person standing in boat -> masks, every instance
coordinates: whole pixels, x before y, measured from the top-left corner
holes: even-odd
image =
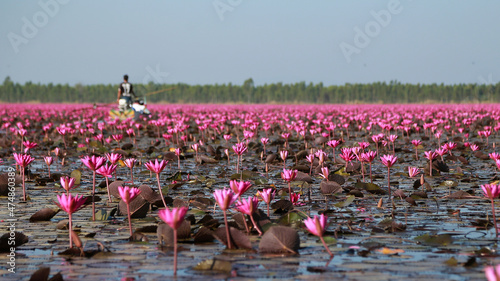
[[[136,97],[134,92],[132,84],[128,82],[128,75],[125,74],[123,77],[124,82],[121,83],[118,90],[117,102],[118,102],[120,112],[123,112],[124,110],[129,108],[132,102],[132,96],[135,100]]]

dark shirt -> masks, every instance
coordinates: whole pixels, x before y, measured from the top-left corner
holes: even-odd
[[[135,93],[134,93],[132,84],[131,84],[127,82],[124,82],[120,84],[121,95],[120,98],[126,97],[130,97],[133,95],[135,98]]]

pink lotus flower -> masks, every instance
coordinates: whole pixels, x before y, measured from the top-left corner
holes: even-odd
[[[127,186],[123,187],[124,186],[119,186],[118,188],[119,194],[123,201],[126,203],[127,207],[127,213],[128,217],[129,227],[130,236],[132,236],[133,235],[131,222],[130,203],[130,202],[138,196],[141,192],[142,191],[138,188],[131,188]]]
[[[336,159],[336,152],[335,154],[336,148],[337,146],[341,144],[341,141],[339,140],[331,140],[327,142],[327,145],[331,147],[333,151],[333,159],[334,163]]]
[[[430,163],[429,167],[430,175],[431,177],[432,175],[432,160],[436,158],[439,155],[436,152],[432,151],[428,151],[424,152],[426,158],[429,159]]]
[[[475,144],[471,144],[470,147],[472,151],[476,151],[479,150],[479,146]]]
[[[166,207],[167,205],[164,198],[161,187],[160,182],[160,178],[159,176],[160,174],[166,166],[168,162],[169,161],[161,160],[159,163],[157,158],[156,160],[155,158],[155,162],[151,161],[144,164],[148,170],[149,170],[155,173],[156,174],[158,187],[164,206]]]
[[[314,216],[314,219],[309,217],[303,221],[308,231],[314,235],[319,237],[328,253],[332,256],[334,256],[333,255],[326,244],[324,240],[323,235],[328,225],[328,218],[323,215],[325,214],[321,214],[318,218],[318,216]]]
[[[68,213],[69,219],[69,242],[70,246],[68,247],[73,248],[72,233],[71,235],[72,229],[72,214],[80,209],[86,201],[86,198],[83,198],[83,196],[79,196],[77,195],[73,198],[71,194],[66,195],[64,193],[60,195],[57,195],[58,203],[56,201],[55,203],[58,207],[67,213]]]
[[[416,177],[420,172],[419,168],[415,167],[413,167],[409,166],[408,169],[408,173],[411,178]]]
[[[275,194],[275,189],[274,192],[272,188],[268,188],[257,192],[257,196],[261,197],[264,202],[266,203],[267,207],[267,215],[270,216],[270,211],[269,207],[270,203],[274,198]]]
[[[121,134],[115,134],[117,135],[112,135],[112,138],[119,143],[123,138],[123,135]]]
[[[290,200],[291,202],[292,196],[291,181],[293,181],[296,177],[298,173],[298,171],[296,170],[283,169],[283,171],[281,174],[282,179],[286,181],[288,183]]]
[[[347,170],[347,167],[348,163],[355,159],[356,159],[356,157],[351,148],[342,148],[341,151],[340,155],[339,155],[346,163],[345,169]]]
[[[122,154],[116,153],[106,153],[105,155],[108,161],[112,163],[111,164],[115,165],[122,157]]]
[[[492,184],[483,184],[485,185],[481,185],[482,190],[485,196],[485,197],[489,198],[491,202],[492,214],[495,229],[496,237],[498,237],[498,230],[496,220],[494,204],[494,199],[498,197],[500,194],[500,188],[498,185]]]
[[[448,151],[451,156],[452,154],[452,152],[451,151],[457,147],[457,144],[453,142],[448,142],[443,145],[443,149],[444,148]]]
[[[481,185],[481,186],[483,193],[487,198],[492,199],[497,198],[500,194],[500,187],[499,185],[491,184],[483,184],[485,185]]]
[[[489,155],[490,158],[496,162],[496,161],[500,160],[500,154],[499,154],[495,152],[491,153]]]
[[[81,160],[89,169],[93,171],[93,178],[92,199],[92,220],[95,221],[95,201],[94,197],[95,193],[95,179],[96,171],[104,164],[106,160],[104,157],[92,155],[93,156],[86,156],[82,158],[81,159]]]
[[[380,157],[382,163],[386,166],[387,166],[388,172],[388,185],[389,195],[392,201],[392,196],[390,185],[390,168],[396,163],[397,159],[397,157],[392,155],[382,155],[384,156]]]
[[[177,230],[181,225],[188,210],[188,207],[180,207],[178,208],[172,208],[172,210],[167,209],[163,209],[158,212],[159,217],[167,224],[173,229],[174,245],[174,276],[176,276],[177,266]]]
[[[386,166],[389,168],[393,166],[396,162],[397,161],[397,157],[392,155],[384,155],[380,157],[381,162]]]
[[[216,201],[219,206],[222,210],[226,210],[237,200],[238,196],[230,189],[225,188],[227,189],[221,189],[215,190],[213,194]]]
[[[133,175],[133,169],[135,165],[136,161],[136,159],[134,158],[128,158],[123,161],[126,167],[127,166],[130,170],[130,172],[132,185],[134,184]]]
[[[216,201],[219,206],[223,211],[226,230],[226,234],[228,250],[232,248],[231,238],[229,228],[229,226],[227,222],[227,209],[235,202],[238,197],[233,192],[231,189],[217,189],[219,190],[215,190],[213,194]]]
[[[74,188],[75,180],[74,178],[66,176],[62,176],[60,179],[61,187],[62,187],[66,190],[67,194],[68,196],[69,194],[69,190],[73,189]]]
[[[92,155],[93,156],[84,156],[81,160],[89,169],[95,172],[96,171],[104,164],[106,160],[104,157]]]
[[[280,151],[280,156],[283,161],[283,168],[286,168],[286,160],[288,156],[288,152],[287,150],[284,150]]]
[[[329,177],[329,168],[327,167],[322,167],[321,170],[320,176],[328,181]]]
[[[35,160],[33,157],[27,154],[23,154],[13,153],[13,156],[16,162],[21,168],[22,185],[23,189],[23,200],[26,201],[26,197],[25,180],[25,167],[26,167]]]
[[[318,158],[320,165],[323,165],[324,162],[326,157],[326,153],[322,150],[320,149],[315,152],[315,156]]]
[[[31,142],[28,140],[27,140],[23,142],[24,147],[25,145],[25,149],[24,151],[25,153],[29,153],[30,149],[37,147],[37,143]]]
[[[105,177],[107,190],[108,194],[108,202],[111,202],[110,192],[109,189],[109,182],[108,178],[111,178],[117,167],[117,165],[109,164],[106,163],[106,164],[100,167],[96,172],[101,175]]]
[[[242,154],[247,151],[247,147],[245,143],[237,143],[237,144],[232,146],[233,151],[237,154],[237,158],[236,173],[239,173],[239,162],[240,164]],[[229,162],[229,157],[228,160]]]
[[[230,187],[233,191],[234,193],[237,197],[241,197],[252,185],[250,181],[244,181],[230,180]]]
[[[258,201],[257,197],[248,197],[245,201],[245,198],[238,202],[237,206],[236,204],[236,209],[242,213],[248,215],[250,218],[253,224],[255,229],[259,232],[259,235],[262,235],[262,232],[256,223],[253,217],[253,213],[257,210],[258,205]]]
[[[361,162],[368,162],[370,166],[370,179],[371,183],[373,183],[372,174],[372,163],[377,155],[377,152],[375,151],[369,151],[365,153],[361,153],[361,158],[364,160]]]
[[[298,193],[292,193],[290,199],[290,200],[294,206],[301,206],[306,204],[304,203],[299,202],[301,195]]]
[[[53,161],[53,157],[49,156],[44,156],[44,160],[46,164],[48,167],[48,176],[49,178],[51,174],[50,173],[50,166],[52,165]]]
[[[488,266],[484,268],[485,275],[487,279],[487,281],[499,281],[500,279],[500,265],[495,265],[497,266]]]

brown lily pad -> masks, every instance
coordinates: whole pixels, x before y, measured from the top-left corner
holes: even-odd
[[[30,222],[43,221],[49,221],[61,210],[59,209],[55,210],[51,208],[44,208],[38,211],[29,218]]]
[[[321,194],[326,195],[331,195],[337,193],[339,193],[343,191],[343,189],[339,183],[332,181],[322,181],[320,184],[320,188]]]
[[[232,247],[240,249],[250,249],[252,248],[251,243],[247,235],[237,229],[233,228],[234,227],[229,227],[230,231],[231,241]],[[225,227],[222,227],[218,228],[213,232],[213,236],[222,243],[227,246],[226,228]]]
[[[161,245],[172,246],[174,241],[173,236],[174,231],[168,224],[161,222],[158,224],[157,231],[157,236],[158,240]],[[181,240],[190,238],[191,234],[191,225],[189,221],[184,220],[180,226],[177,230],[177,239]]]
[[[297,254],[300,246],[300,238],[298,232],[294,228],[283,226],[273,226],[267,231],[263,235],[259,244],[259,251],[262,253],[276,253],[293,254]]]
[[[131,218],[145,218],[150,208],[150,204],[140,196],[135,197],[130,203],[130,208]],[[120,200],[119,205],[119,210],[120,214],[127,216],[127,204],[122,200]]]
[[[14,241],[15,241],[14,245],[10,245],[9,242],[9,237],[10,239],[12,233],[8,232],[4,234],[0,237],[0,253],[10,252],[11,247],[18,247],[28,242],[29,241],[28,237],[21,232],[14,231],[14,237],[15,237]]]

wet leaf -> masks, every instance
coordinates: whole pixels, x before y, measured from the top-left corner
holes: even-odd
[[[100,209],[96,211],[95,216],[95,220],[98,221],[107,221],[109,218],[109,212],[108,212],[104,209]]]
[[[325,242],[325,243],[330,244],[335,244],[337,243],[337,239],[333,238],[335,237],[329,236],[324,236],[323,238]]]
[[[443,181],[440,185],[448,187],[456,187],[458,184],[458,182],[450,180],[445,180],[447,181]]]
[[[444,263],[449,266],[457,266],[458,264],[458,262],[456,258],[455,257],[451,257],[451,258],[445,261]]]
[[[177,171],[179,172],[177,172],[171,176],[166,179],[168,181],[182,181],[182,177],[181,172]]]
[[[4,234],[0,237],[0,251],[1,253],[10,252],[10,248],[13,247],[18,247],[28,242],[29,241],[28,237],[21,232],[13,231],[15,239],[14,240],[10,240],[11,234],[12,233],[8,232]],[[9,241],[15,241],[15,243],[9,243]]]
[[[229,227],[232,244],[233,247],[241,249],[250,249],[252,248],[251,243],[247,235],[237,229],[233,228],[234,227]],[[222,243],[227,246],[226,230],[225,227],[220,227],[213,232],[214,237]]]
[[[48,267],[41,267],[41,268],[34,272],[31,276],[29,280],[32,281],[47,281],[50,274],[50,268]]]
[[[232,269],[232,263],[228,261],[215,259],[208,259],[198,264],[193,268],[194,270],[207,271],[216,271],[229,273]]]
[[[76,169],[71,172],[70,177],[71,177],[75,179],[75,185],[79,185],[81,181],[81,171]]]
[[[331,181],[322,181],[320,184],[320,190],[323,195],[329,195],[342,192],[343,190],[341,186],[337,182]]]
[[[334,204],[334,206],[335,206],[339,208],[343,208],[348,206],[354,201],[356,197],[353,195],[351,195],[347,197],[345,201]]]
[[[173,246],[173,235],[174,231],[173,230],[168,224],[162,222],[158,224],[157,231],[157,236],[159,243],[168,246]],[[191,225],[189,221],[184,220],[181,225],[177,230],[177,238],[181,240],[190,238],[191,234]]]
[[[130,207],[131,217],[134,218],[145,218],[150,208],[150,204],[140,196],[135,197],[130,203]],[[126,203],[122,200],[120,200],[119,205],[119,211],[121,215],[127,216],[127,207]]]
[[[435,235],[423,234],[425,235],[417,236],[415,240],[427,245],[436,246],[445,246],[450,244],[454,241],[453,240],[452,236],[448,234],[441,234]]]
[[[278,253],[293,254],[297,254],[300,246],[300,238],[298,232],[294,228],[283,226],[273,226],[267,231],[263,235],[259,244],[259,251],[262,253]]]
[[[279,219],[279,223],[285,225],[290,225],[294,223],[298,223],[303,221],[303,220],[307,218],[307,217],[305,214],[297,212],[290,212],[286,214],[285,214]]]
[[[43,221],[49,221],[61,210],[59,209],[55,210],[51,208],[44,208],[38,211],[29,218],[30,222]]]

